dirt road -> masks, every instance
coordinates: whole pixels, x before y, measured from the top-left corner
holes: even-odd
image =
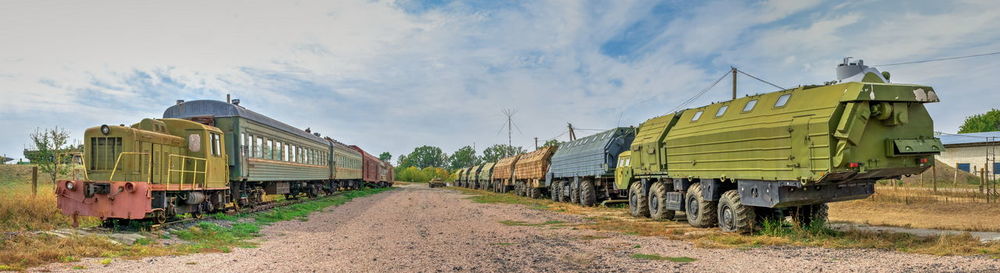
[[[972,257],[942,257],[881,251],[786,247],[782,248],[728,249],[698,249],[688,242],[543,225],[537,226],[510,225],[512,220],[538,224],[547,221],[582,222],[587,220],[578,216],[531,209],[520,205],[474,203],[458,192],[445,189],[428,189],[418,185],[357,199],[344,205],[313,214],[308,221],[292,221],[275,224],[265,229],[265,241],[257,249],[237,249],[232,252],[149,258],[138,260],[116,260],[106,266],[93,259],[84,261],[86,270],[72,270],[68,264],[49,265],[34,270],[86,272],[403,272],[775,272],[1000,272],[1000,260]],[[691,262],[636,259],[633,254],[654,254],[667,257],[696,259]]]

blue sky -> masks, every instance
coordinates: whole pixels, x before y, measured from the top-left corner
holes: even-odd
[[[109,1],[82,3],[75,1],[0,2],[0,140],[0,153],[19,158],[34,128],[65,127],[79,141],[85,128],[102,124],[130,124],[146,117],[157,117],[176,100],[221,99],[230,93],[247,107],[300,128],[309,128],[376,153],[388,151],[397,156],[423,144],[439,146],[449,153],[464,145],[486,146],[506,142],[506,133],[497,133],[505,121],[502,109],[516,109],[514,144],[530,147],[535,136],[543,140],[560,135],[569,121],[579,128],[598,129],[633,125],[671,110],[734,66],[785,87],[834,80],[834,66],[847,55],[876,64],[1000,51],[1000,1],[583,1],[168,1],[164,3]],[[1000,95],[993,91],[1000,68],[1000,55],[948,62],[888,67],[894,81],[935,86],[943,101],[929,106],[939,131],[955,132],[965,116],[998,107]],[[726,81],[689,106],[724,100],[730,95]],[[743,77],[738,88],[741,94],[773,91],[770,87]]]

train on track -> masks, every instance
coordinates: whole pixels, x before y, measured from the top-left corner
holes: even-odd
[[[392,186],[394,166],[381,160],[355,145],[348,145],[306,129],[302,130],[240,106],[239,99],[226,101],[200,100],[187,102],[181,101],[166,109],[161,119],[144,119],[132,125],[103,125],[85,130],[83,159],[86,179],[58,181],[56,188],[57,204],[62,213],[72,217],[93,216],[108,222],[122,220],[141,220],[162,223],[183,214],[196,216],[228,209],[248,208],[264,204],[270,195],[280,195],[290,199],[323,195],[343,190]]]
[[[875,181],[921,173],[933,164],[933,156],[944,150],[941,141],[934,137],[933,122],[924,104],[940,101],[936,93],[930,86],[889,83],[889,73],[846,59],[837,68],[838,81],[760,94],[678,111],[649,119],[636,127],[616,128],[550,147],[459,170],[456,185],[539,198],[546,196],[556,201],[592,206],[604,200],[626,200],[632,216],[659,219],[674,219],[678,212],[683,213],[688,223],[696,227],[718,227],[724,231],[746,233],[758,228],[763,221],[789,218],[800,226],[827,219],[827,203],[865,198],[873,194]]]

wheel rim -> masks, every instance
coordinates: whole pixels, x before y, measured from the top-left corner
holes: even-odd
[[[724,205],[720,221],[720,225],[723,229],[728,230],[732,230],[735,225],[735,219],[733,210],[729,205]]]
[[[686,206],[687,218],[691,221],[696,221],[698,217],[698,207],[697,200],[693,197],[688,199]]]

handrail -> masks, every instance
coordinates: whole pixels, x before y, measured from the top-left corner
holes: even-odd
[[[166,188],[169,189],[173,171],[180,174],[178,189],[183,187],[186,175],[189,173],[193,175],[191,182],[192,190],[197,182],[197,177],[200,173],[202,177],[202,185],[207,181],[207,158],[202,158],[173,154],[169,154],[168,157],[169,167],[167,171]],[[174,169],[174,158],[178,158],[181,159],[181,169]],[[187,170],[187,160],[195,160],[193,170]],[[198,170],[198,161],[202,162],[203,166],[201,171]]]
[[[141,152],[120,152],[115,162],[114,169],[113,167],[112,172],[108,180],[110,181],[114,181],[114,177],[117,172],[119,164],[121,163],[123,156],[128,155],[149,155],[149,153]],[[149,157],[148,165],[151,172],[152,168],[152,157]],[[146,182],[150,183],[148,175]],[[126,175],[126,180],[128,179]],[[141,170],[140,173],[141,176]]]

